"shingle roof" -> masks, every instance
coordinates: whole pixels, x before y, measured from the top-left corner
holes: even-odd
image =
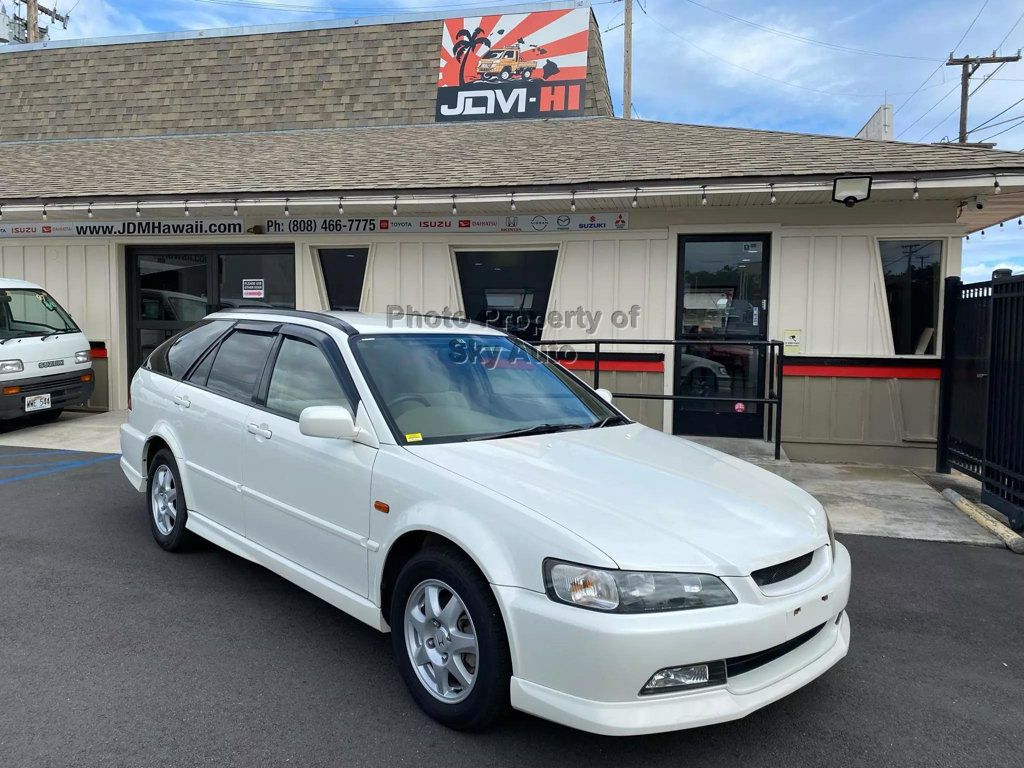
[[[303,129],[434,122],[442,23],[441,19],[412,22],[319,28],[241,35],[227,29],[216,36],[137,42],[31,48],[9,47],[0,52],[0,141]],[[591,13],[589,64],[583,114],[610,117],[612,110],[598,27]]]
[[[738,178],[778,180],[789,177],[834,175],[843,173],[898,174],[930,174],[976,172],[1024,172],[1024,154],[957,145],[928,145],[607,118],[524,120],[282,132],[33,142],[0,142],[0,202],[18,198],[123,197],[322,191],[431,190],[525,187]]]

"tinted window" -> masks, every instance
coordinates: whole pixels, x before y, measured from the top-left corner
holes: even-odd
[[[275,337],[269,334],[260,334],[242,331],[235,331],[223,342],[218,350],[209,375],[207,386],[211,389],[233,399],[250,400],[255,392],[256,385],[263,370]]]
[[[458,252],[456,256],[465,310],[469,319],[496,327],[532,343],[541,339],[557,256],[557,251],[485,251],[481,252]]]
[[[275,364],[267,396],[266,407],[297,419],[304,408],[321,405],[340,405],[352,412],[351,403],[323,352],[313,344],[289,338],[285,338]]]
[[[902,355],[935,353],[936,348],[942,245],[939,240],[901,240],[897,241],[881,241],[879,245],[895,352]]]
[[[150,358],[148,367],[154,371],[180,379],[205,350],[209,348],[231,325],[231,321],[218,320],[200,323],[171,338],[155,349]]]
[[[368,248],[346,248],[344,249],[320,249],[319,254],[326,288],[331,309],[337,311],[358,311],[360,303],[367,260]]]

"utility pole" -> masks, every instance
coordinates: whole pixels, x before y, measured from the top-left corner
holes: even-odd
[[[632,35],[633,19],[632,21],[633,0],[624,0],[624,68],[623,91],[623,118],[631,119],[632,112],[631,103]]]
[[[967,123],[970,90],[970,77],[984,64],[1001,64],[1017,62],[1021,60],[1020,52],[1013,56],[996,56],[993,50],[993,55],[980,57],[967,56],[956,58],[951,53],[946,66],[961,66],[961,95],[959,133],[958,143],[967,143],[968,132]]]
[[[24,23],[25,31],[24,42],[30,43],[39,42],[42,38],[38,20],[40,13],[50,17],[55,22],[62,23],[66,30],[69,17],[45,6],[40,5],[38,0],[23,0],[26,8],[26,17]]]

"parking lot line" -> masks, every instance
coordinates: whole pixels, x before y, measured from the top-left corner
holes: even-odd
[[[120,454],[108,454],[102,456],[79,460],[74,460],[52,464],[45,469],[5,478],[0,478],[0,485],[4,485],[16,482],[50,475],[116,459],[120,459]]]
[[[43,455],[63,455],[77,453],[81,453],[81,451],[67,450],[41,450],[37,451],[16,453],[0,453],[0,459],[3,459],[15,457],[21,457]]]

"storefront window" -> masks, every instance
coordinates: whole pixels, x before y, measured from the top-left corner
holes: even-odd
[[[535,342],[541,340],[558,251],[464,251],[456,254],[458,270],[466,315],[469,319],[499,328],[528,342]]]
[[[931,354],[936,353],[936,337],[941,279],[942,242],[938,240],[886,240],[879,243],[881,262],[884,278],[895,353],[900,355]]]
[[[358,311],[360,303],[368,255],[368,248],[345,248],[343,249],[320,249],[319,255],[330,307],[333,311]]]
[[[249,306],[254,307],[294,308],[296,292],[295,285],[295,263],[293,253],[247,253],[241,251],[220,255],[220,306],[226,309]]]

